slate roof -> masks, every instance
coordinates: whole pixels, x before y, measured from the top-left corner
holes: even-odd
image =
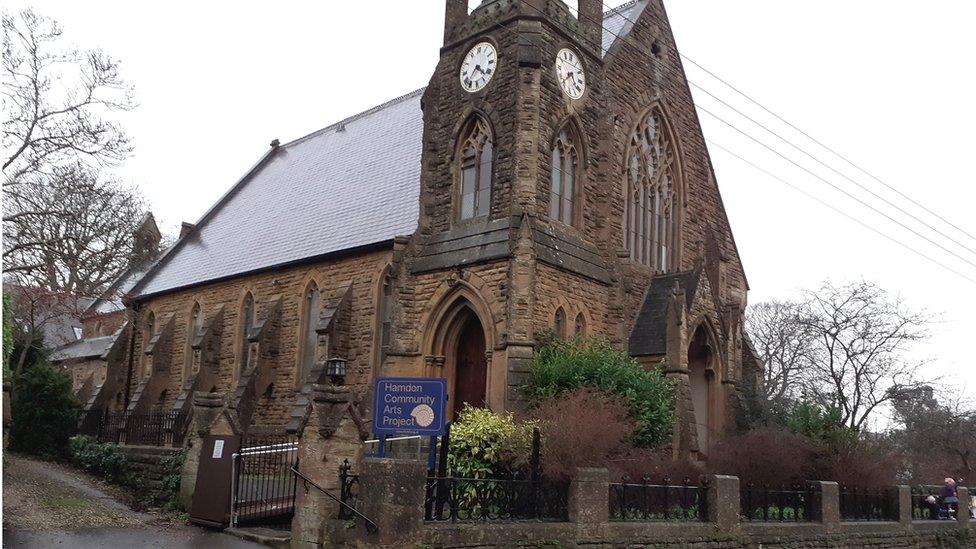
[[[619,37],[625,37],[635,22],[646,5],[646,1],[636,0],[632,0],[628,2],[610,10],[604,13],[602,44],[602,55],[605,56],[607,52]]]
[[[69,343],[52,351],[49,359],[53,362],[58,362],[75,359],[96,358],[102,357],[112,346],[118,336],[118,333],[112,335],[103,337],[82,339]]]
[[[147,296],[203,282],[212,281],[332,253],[389,241],[397,235],[414,233],[418,218],[422,136],[421,89],[272,150],[196,224],[196,229],[181,240],[133,290],[134,296]]]
[[[658,275],[653,278],[629,339],[629,353],[633,356],[658,356],[665,355],[667,338],[666,327],[666,319],[668,302],[676,282],[686,293],[686,308],[691,308],[700,278],[700,270]]]
[[[423,88],[269,151],[196,224],[196,228],[179,242],[131,289],[130,297],[140,298],[349,250],[390,242],[395,236],[413,234],[418,222],[423,122],[420,104]],[[647,0],[636,0],[604,13],[604,53],[619,36],[624,36]]]

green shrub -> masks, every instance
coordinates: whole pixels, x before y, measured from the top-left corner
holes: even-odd
[[[115,483],[122,484],[130,484],[132,480],[128,470],[128,462],[125,453],[116,445],[109,443],[99,443],[87,436],[77,436],[70,440],[69,449],[72,462],[87,471]]]
[[[15,450],[48,457],[64,456],[68,447],[68,440],[75,433],[77,420],[81,407],[74,399],[71,390],[71,378],[54,367],[42,362],[31,366],[19,377],[16,396],[11,403],[12,424],[10,435],[10,447]]]
[[[494,478],[511,474],[527,463],[531,455],[532,430],[536,426],[534,422],[516,423],[511,413],[495,413],[490,410],[477,408],[466,405],[451,425],[448,467],[452,475],[467,478]]]
[[[179,493],[180,489],[182,468],[186,457],[185,452],[181,452],[171,455],[165,457],[160,460],[160,464],[163,470],[162,485],[162,492],[156,495],[157,500],[163,502],[163,508],[167,511],[173,511],[182,510],[179,500]]]
[[[586,387],[594,388],[607,394],[621,397],[626,401],[630,417],[635,423],[633,442],[635,446],[650,448],[668,443],[672,428],[676,386],[657,369],[646,370],[624,352],[617,350],[608,341],[597,339],[577,339],[568,341],[554,341],[539,349],[535,355],[526,392],[530,399],[537,403],[564,393]]]

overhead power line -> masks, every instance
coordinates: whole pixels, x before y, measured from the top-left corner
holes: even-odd
[[[705,139],[708,144],[724,152],[773,179],[784,184],[807,197],[836,212],[876,234],[921,257],[940,267],[945,269],[970,282],[976,284],[976,280],[914,248],[907,244],[849,214],[789,181],[763,168],[751,161],[710,139]]]
[[[866,169],[855,163],[846,156],[822,142],[764,105],[746,93],[704,66],[688,56],[682,53],[675,44],[676,53],[682,58],[694,65],[707,74],[733,91],[802,135],[815,144],[837,157],[847,164],[864,174],[941,221],[972,240],[976,241],[976,236],[937,213],[906,194],[894,186],[886,182]],[[619,16],[632,25],[637,23],[628,17],[618,8],[612,8],[605,3],[607,2],[601,2],[602,6],[608,10],[615,11]],[[972,252],[973,250],[961,244],[924,222],[919,220],[920,222],[961,246]],[[688,79],[688,82],[714,98],[716,96],[701,86]],[[607,28],[601,24],[602,28],[617,38],[622,40],[626,38]],[[899,207],[895,206],[900,211],[918,220],[915,216],[903,210]],[[734,110],[738,111],[723,101],[723,104]],[[862,185],[852,180],[851,181],[860,186]],[[577,18],[579,18],[579,13],[577,9]],[[632,45],[638,46],[632,42]],[[767,131],[771,131],[764,127]],[[847,176],[844,177],[850,180]]]
[[[830,147],[776,113],[700,64],[679,51],[678,55],[694,65],[710,76],[729,88],[739,95],[746,99],[822,148],[840,159],[844,162],[928,213],[932,215],[969,238],[976,241],[976,236],[943,217],[904,193],[896,187],[887,183],[879,177],[857,164],[841,153]]]
[[[696,105],[698,109],[724,123],[744,136],[757,143],[804,171],[855,201],[875,212],[881,215],[890,221],[928,242],[932,244],[960,260],[976,267],[976,264],[928,237],[922,234],[887,214],[877,209],[877,208],[838,186],[815,173],[761,141],[727,121],[700,106]],[[595,22],[599,24],[603,30],[620,39],[622,43],[626,43],[640,50],[641,46],[632,41],[629,36],[625,37],[607,28],[602,21],[596,21],[590,17],[583,16],[576,10],[577,18],[582,18],[591,22]],[[627,17],[621,12],[617,10],[617,14],[630,23],[635,25],[635,22]],[[530,4],[523,4],[534,9],[541,14],[542,12]],[[940,262],[933,260],[933,262],[940,266],[945,267],[945,265]],[[957,274],[961,274],[953,269],[946,267],[949,270]],[[602,52],[605,53],[609,50],[601,47]],[[604,7],[613,10],[615,8],[610,8],[603,2]],[[862,221],[857,221],[862,225],[867,226]],[[678,55],[685,58],[678,50]],[[881,232],[876,229],[872,228],[872,231]],[[696,84],[699,89],[705,89]],[[582,70],[578,65],[576,68]],[[822,202],[819,198],[817,202]],[[776,133],[766,129],[772,133]],[[792,146],[799,148],[795,145]],[[809,154],[804,151],[805,154]],[[931,226],[925,225],[931,228]],[[964,278],[969,278],[964,276]]]
[[[779,139],[809,158],[847,180],[871,195],[892,207],[969,252],[976,255],[976,250],[962,243],[884,197],[876,193],[861,183],[855,180],[811,154],[785,137],[744,113],[690,79],[689,83],[726,107]],[[700,106],[697,107],[703,110]]]

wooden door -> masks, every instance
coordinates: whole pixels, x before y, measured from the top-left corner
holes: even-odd
[[[487,364],[484,332],[476,317],[467,321],[461,332],[458,342],[454,383],[453,406],[454,418],[466,403],[478,407],[485,407],[486,397]]]

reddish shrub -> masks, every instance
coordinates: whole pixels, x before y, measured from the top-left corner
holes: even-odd
[[[607,464],[612,482],[616,482],[625,477],[635,482],[639,482],[642,478],[646,477],[654,482],[660,483],[666,478],[675,484],[681,484],[686,477],[696,484],[703,471],[701,467],[686,460],[675,460],[670,450],[633,449],[625,454],[612,458]]]
[[[739,476],[741,483],[752,482],[758,484],[783,485],[812,479],[816,470],[816,459],[818,455],[818,447],[807,438],[780,428],[765,427],[721,439],[712,449],[707,469],[712,473]]]
[[[901,463],[901,458],[895,449],[886,442],[861,438],[831,445],[829,449],[823,450],[818,458],[815,473],[819,480],[832,480],[844,485],[872,488],[898,484],[896,479]]]
[[[633,421],[628,417],[628,408],[621,399],[588,389],[582,389],[543,401],[530,412],[530,418],[539,421],[543,441],[542,448],[543,469],[547,477],[558,479],[569,479],[577,467],[605,467],[610,459],[625,453],[630,449],[629,441],[634,429]]]

